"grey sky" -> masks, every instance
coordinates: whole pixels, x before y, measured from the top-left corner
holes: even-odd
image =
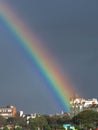
[[[8,2],[16,13],[20,16],[23,21],[30,27],[36,36],[38,36],[51,54],[61,66],[64,71],[69,77],[69,79],[73,82],[76,91],[78,91],[80,95],[86,98],[91,98],[93,97],[98,98],[98,67],[98,7],[98,0],[80,0],[82,1],[76,0],[40,0],[3,0]],[[50,113],[59,112],[60,108],[55,103],[55,99],[51,96],[51,92],[48,91],[43,82],[37,78],[38,76],[35,71],[32,64],[29,62],[27,57],[23,54],[21,49],[16,45],[17,41],[12,35],[9,29],[7,28],[2,19],[0,19],[0,85],[1,89],[0,94],[0,105],[6,105],[10,103],[16,106],[19,110],[23,109],[26,113],[33,112],[46,113]]]

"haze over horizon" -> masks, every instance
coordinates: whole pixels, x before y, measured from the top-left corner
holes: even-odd
[[[16,0],[0,0],[2,1],[7,2],[14,11],[21,19],[32,31],[45,47],[51,55],[56,61],[62,69],[64,74],[67,75],[68,79],[74,87],[72,89],[76,92],[81,96],[85,98],[98,98],[97,89],[98,91],[98,79],[97,81],[98,73],[98,7],[97,9],[98,1],[96,0],[95,1],[89,0],[85,1],[85,0],[80,1],[76,0],[77,1],[69,0],[32,0],[20,0],[22,1]],[[0,77],[0,84],[1,88],[0,95],[0,106],[5,106],[11,104],[16,106],[18,110],[22,110],[27,113],[32,113],[36,112],[41,113],[55,113],[61,111],[60,107],[55,103],[55,101],[43,82],[38,79],[38,74],[35,73],[35,69],[29,61],[25,54],[22,51],[18,45],[17,47],[17,38],[13,37],[11,30],[7,26],[3,19],[0,16]]]

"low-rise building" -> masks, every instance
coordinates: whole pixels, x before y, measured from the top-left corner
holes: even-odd
[[[6,118],[13,117],[16,115],[16,107],[12,106],[13,105],[9,105],[6,107],[0,107],[0,116],[2,116]]]
[[[73,98],[72,100],[71,98],[70,105],[70,111],[72,116],[74,116],[80,112],[87,109],[92,109],[98,111],[98,100],[95,98],[90,99],[78,98]]]

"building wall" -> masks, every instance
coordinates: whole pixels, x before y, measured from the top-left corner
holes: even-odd
[[[16,114],[16,108],[13,106],[9,106],[5,107],[0,107],[0,116],[6,117],[6,118],[10,117],[14,117]]]
[[[72,116],[74,116],[78,114],[80,112],[84,110],[88,110],[87,109],[98,111],[98,100],[94,98],[90,99],[78,98],[74,98],[76,99],[71,99],[70,104],[70,112]]]

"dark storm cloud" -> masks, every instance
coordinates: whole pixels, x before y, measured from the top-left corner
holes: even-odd
[[[98,75],[98,7],[97,9],[98,1],[96,0],[95,1],[89,0],[84,0],[80,1],[76,0],[75,1],[71,0],[13,0],[3,0],[8,2],[14,10],[32,30],[38,37],[40,37],[43,43],[54,58],[58,61],[65,73],[67,72],[71,80],[75,86],[75,90],[79,91],[82,97],[83,96],[91,98],[94,97],[98,98],[97,94],[98,88],[97,89],[98,83],[97,79]],[[35,83],[36,81],[35,74],[36,73],[32,74],[33,70],[30,72],[32,65],[30,69],[24,69],[31,66],[24,59],[23,61],[21,54],[19,54],[17,49],[13,45],[13,49],[11,42],[15,40],[9,39],[8,43],[8,32],[4,33],[4,26],[0,32],[0,57],[1,61],[0,68],[1,76],[0,74],[1,83],[0,81],[1,90],[6,93],[5,90],[7,87],[12,90],[14,97],[15,98],[11,101],[16,103],[16,105],[20,106],[27,111],[36,111],[36,108],[40,112],[53,112],[58,110],[49,98],[51,98],[51,96],[44,93],[44,90],[41,90],[41,88],[45,89],[46,88],[41,87],[42,83],[39,88],[39,93],[38,91],[38,87],[35,88],[31,86],[35,85],[38,86],[39,84]],[[24,98],[27,102],[31,101],[33,108],[29,108],[25,105],[30,105],[29,103],[27,104],[23,103]],[[50,110],[46,110],[48,107],[44,108],[44,104],[48,101],[51,101],[49,106]],[[21,91],[18,98],[14,91]],[[7,102],[5,97],[3,95],[1,102]],[[41,95],[43,95],[43,92],[47,100],[45,100],[42,102],[43,99],[46,99],[42,96],[41,100]],[[41,103],[36,106],[36,102],[39,102],[40,97]],[[10,94],[8,94],[7,98],[13,96],[9,96]],[[26,96],[26,92],[27,92],[29,96]],[[13,75],[16,76],[14,79]],[[29,91],[28,88],[28,83],[29,85]],[[33,82],[31,77],[33,77]],[[93,88],[93,93],[91,92]],[[14,56],[12,55],[14,52]],[[14,80],[17,79],[17,81]],[[3,27],[3,22],[2,25]],[[16,63],[16,68],[15,66]],[[10,89],[9,92],[10,93]]]

